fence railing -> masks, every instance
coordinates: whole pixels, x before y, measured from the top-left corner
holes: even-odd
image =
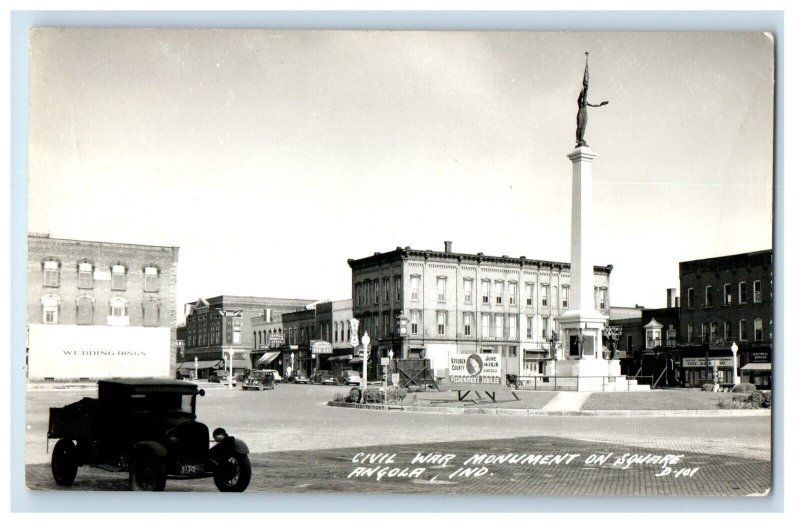
[[[551,375],[519,376],[513,377],[509,375],[507,384],[517,389],[545,391],[549,390],[572,391],[580,390],[581,382],[594,388],[598,384],[601,391],[609,390],[619,390],[622,382],[625,390],[629,391],[633,387],[639,385],[648,385],[652,390],[654,381],[653,376],[643,376],[639,375],[635,377],[629,376],[563,376]]]

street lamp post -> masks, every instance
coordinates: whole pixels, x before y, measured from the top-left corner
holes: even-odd
[[[371,340],[366,330],[361,339],[363,349],[362,360],[362,402],[366,403],[365,393],[367,386],[367,361],[369,353],[369,345]]]
[[[738,346],[734,341],[731,346],[731,349],[733,357],[732,368],[733,366],[733,381],[734,385],[738,385],[740,383],[740,379],[738,375],[737,366],[737,358]]]
[[[194,358],[194,369],[195,367],[194,379],[197,380],[199,379],[198,368],[198,358],[196,355]]]

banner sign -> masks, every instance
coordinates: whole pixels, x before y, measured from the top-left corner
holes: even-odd
[[[449,357],[447,382],[451,385],[501,385],[503,384],[500,354],[485,354],[471,353],[469,354],[450,354]]]
[[[48,378],[63,379],[129,377],[147,377],[170,378],[170,329],[165,327],[127,327],[30,324],[29,331],[28,377],[35,380]]]

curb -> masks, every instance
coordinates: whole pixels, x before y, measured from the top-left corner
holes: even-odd
[[[546,411],[539,409],[511,409],[476,407],[475,408],[418,406],[411,405],[405,406],[393,406],[389,405],[388,411],[447,414],[518,416],[583,416],[606,417],[731,417],[754,416],[771,416],[771,409],[721,410],[584,410],[562,411]],[[358,404],[329,401],[326,406],[372,410],[387,411],[384,404]]]

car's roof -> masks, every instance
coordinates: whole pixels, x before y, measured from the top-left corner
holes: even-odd
[[[100,380],[98,383],[98,393],[100,397],[106,394],[131,394],[154,393],[167,393],[190,394],[196,393],[198,389],[196,384],[178,380],[150,378],[118,378],[116,379]]]

